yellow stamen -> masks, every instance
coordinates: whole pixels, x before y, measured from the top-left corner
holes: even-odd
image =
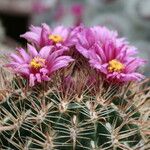
[[[59,35],[49,35],[49,39],[53,41],[54,43],[58,43],[63,41],[63,38]]]
[[[120,72],[124,69],[124,65],[119,61],[115,59],[114,59],[110,61],[109,60],[108,70],[111,72]]]
[[[38,57],[36,57],[32,59],[30,63],[30,66],[35,69],[39,69],[43,67],[45,64],[45,59]]]

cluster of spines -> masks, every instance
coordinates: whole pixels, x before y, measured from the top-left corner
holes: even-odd
[[[80,149],[95,150],[110,150],[108,149],[126,150],[149,149],[148,116],[142,121],[144,115],[140,109],[146,101],[148,101],[150,94],[146,84],[144,88],[145,82],[138,89],[133,85],[127,85],[120,90],[117,85],[114,85],[107,87],[107,85],[99,84],[99,86],[86,84],[78,79],[76,76],[74,80],[75,84],[71,83],[64,89],[64,81],[62,80],[48,84],[44,83],[40,86],[44,87],[42,88],[38,86],[30,90],[30,87],[26,87],[26,82],[22,79],[14,79],[10,86],[11,87],[1,101],[0,106],[0,127],[1,149],[13,149],[19,150],[30,149],[28,150],[37,149],[54,150],[61,149],[63,150],[68,149],[76,150]],[[147,109],[147,116],[149,113]]]

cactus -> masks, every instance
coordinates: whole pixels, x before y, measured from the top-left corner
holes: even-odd
[[[132,84],[125,85],[124,87],[120,88],[116,85],[105,85],[103,81],[99,82],[102,84],[94,84],[88,85],[87,82],[82,81],[88,81],[85,73],[75,75],[72,82],[68,85],[68,79],[64,81],[63,75],[57,75],[56,79],[49,83],[43,84],[31,90],[22,79],[14,79],[10,85],[10,89],[2,89],[9,91],[1,98],[0,109],[0,113],[1,123],[0,127],[1,149],[17,149],[15,150],[36,149],[52,150],[59,149],[71,149],[75,150],[80,149],[99,150],[120,149],[127,150],[134,149],[132,150],[141,149],[148,149],[148,115],[148,108],[147,111],[147,117],[143,117],[144,114],[140,110],[143,105],[148,99],[150,93],[148,89],[143,87],[144,83],[140,85]]]
[[[23,150],[41,150],[39,149],[48,150],[126,150],[145,150],[149,148],[149,113],[149,109],[141,109],[146,108],[144,105],[149,99],[150,93],[147,79],[141,82],[128,82],[122,83],[110,82],[103,73],[103,75],[96,70],[90,67],[82,56],[77,61],[77,54],[72,56],[76,61],[72,62],[68,65],[54,72],[49,81],[35,82],[35,84],[29,84],[28,78],[20,74],[11,75],[2,68],[1,73],[0,107],[0,149]],[[31,62],[29,67],[32,67],[34,58]],[[39,60],[43,63],[43,59],[40,58]],[[67,56],[66,59],[70,59]]]

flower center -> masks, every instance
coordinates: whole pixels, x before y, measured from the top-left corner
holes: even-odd
[[[114,59],[110,61],[109,61],[108,65],[109,63],[108,68],[108,70],[111,72],[120,72],[124,69],[124,65],[119,61],[115,59]]]
[[[59,35],[49,35],[49,39],[53,41],[54,43],[58,43],[63,41],[63,38]]]
[[[31,60],[30,65],[33,69],[38,69],[42,68],[45,64],[45,59],[39,57],[35,57]]]

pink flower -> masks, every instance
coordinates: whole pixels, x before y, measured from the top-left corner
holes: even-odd
[[[76,27],[73,32],[74,32],[75,37],[76,35],[76,39],[75,43],[76,43],[75,45],[78,52],[79,50],[79,54],[80,52],[85,58],[89,58],[89,53],[88,53],[89,51],[94,45],[96,41],[94,33],[90,28],[85,28],[87,27],[79,26],[81,27]]]
[[[43,13],[46,9],[42,2],[40,1],[35,1],[34,3],[33,1],[32,7],[32,11],[35,13]]]
[[[82,22],[83,24],[83,17],[85,9],[84,11],[84,5],[81,3],[74,3],[71,7],[71,11],[73,16],[75,17],[74,20],[74,25],[77,26],[79,26]]]
[[[52,45],[57,46],[71,46],[72,44],[72,39],[70,37],[70,29],[68,28],[62,27],[64,26],[59,26],[53,29],[53,30],[46,24],[42,24],[41,27],[33,26],[33,24],[30,28],[30,31],[29,31],[24,34],[20,36],[24,38],[27,40],[27,41],[35,45],[38,49],[43,47],[44,46]]]
[[[74,14],[72,15],[78,16],[82,16],[84,11],[84,5],[81,3],[76,3],[71,6],[71,12]]]
[[[100,27],[99,26],[91,28],[85,30],[85,28],[82,33],[78,35],[78,38],[79,42],[78,42],[76,47],[79,52],[85,57],[89,60],[90,66],[96,69],[105,76],[107,80],[114,82],[123,82],[136,80],[140,80],[144,78],[144,76],[138,73],[137,74],[137,69],[145,63],[146,62],[142,59],[135,57],[135,55],[137,51],[135,47],[129,45],[127,41],[123,38],[118,38],[118,36],[117,32],[115,32],[111,31],[104,27]]]
[[[39,52],[33,46],[28,44],[28,52],[27,52],[23,49],[22,48],[18,49],[18,54],[11,54],[10,56],[11,60],[9,64],[7,66],[11,68],[14,72],[24,77],[25,78],[29,79],[29,82],[30,86],[34,86],[36,82],[37,83],[41,83],[43,81],[49,81],[52,74],[56,71],[62,68],[67,66],[69,63],[73,61],[73,59],[69,56],[62,56],[62,54],[64,50],[62,49],[55,51],[54,51],[52,46],[46,46],[42,48]]]
[[[145,62],[144,60],[139,58],[135,57],[135,55],[137,51],[135,47],[131,46],[122,38],[118,38],[118,36],[116,32],[109,31],[108,29],[101,27],[95,27],[91,29],[95,32],[97,41],[89,53],[90,61],[91,66],[97,69],[104,74],[108,80],[116,82],[122,82],[140,80],[144,78],[144,76],[136,72],[138,68],[144,64]]]

